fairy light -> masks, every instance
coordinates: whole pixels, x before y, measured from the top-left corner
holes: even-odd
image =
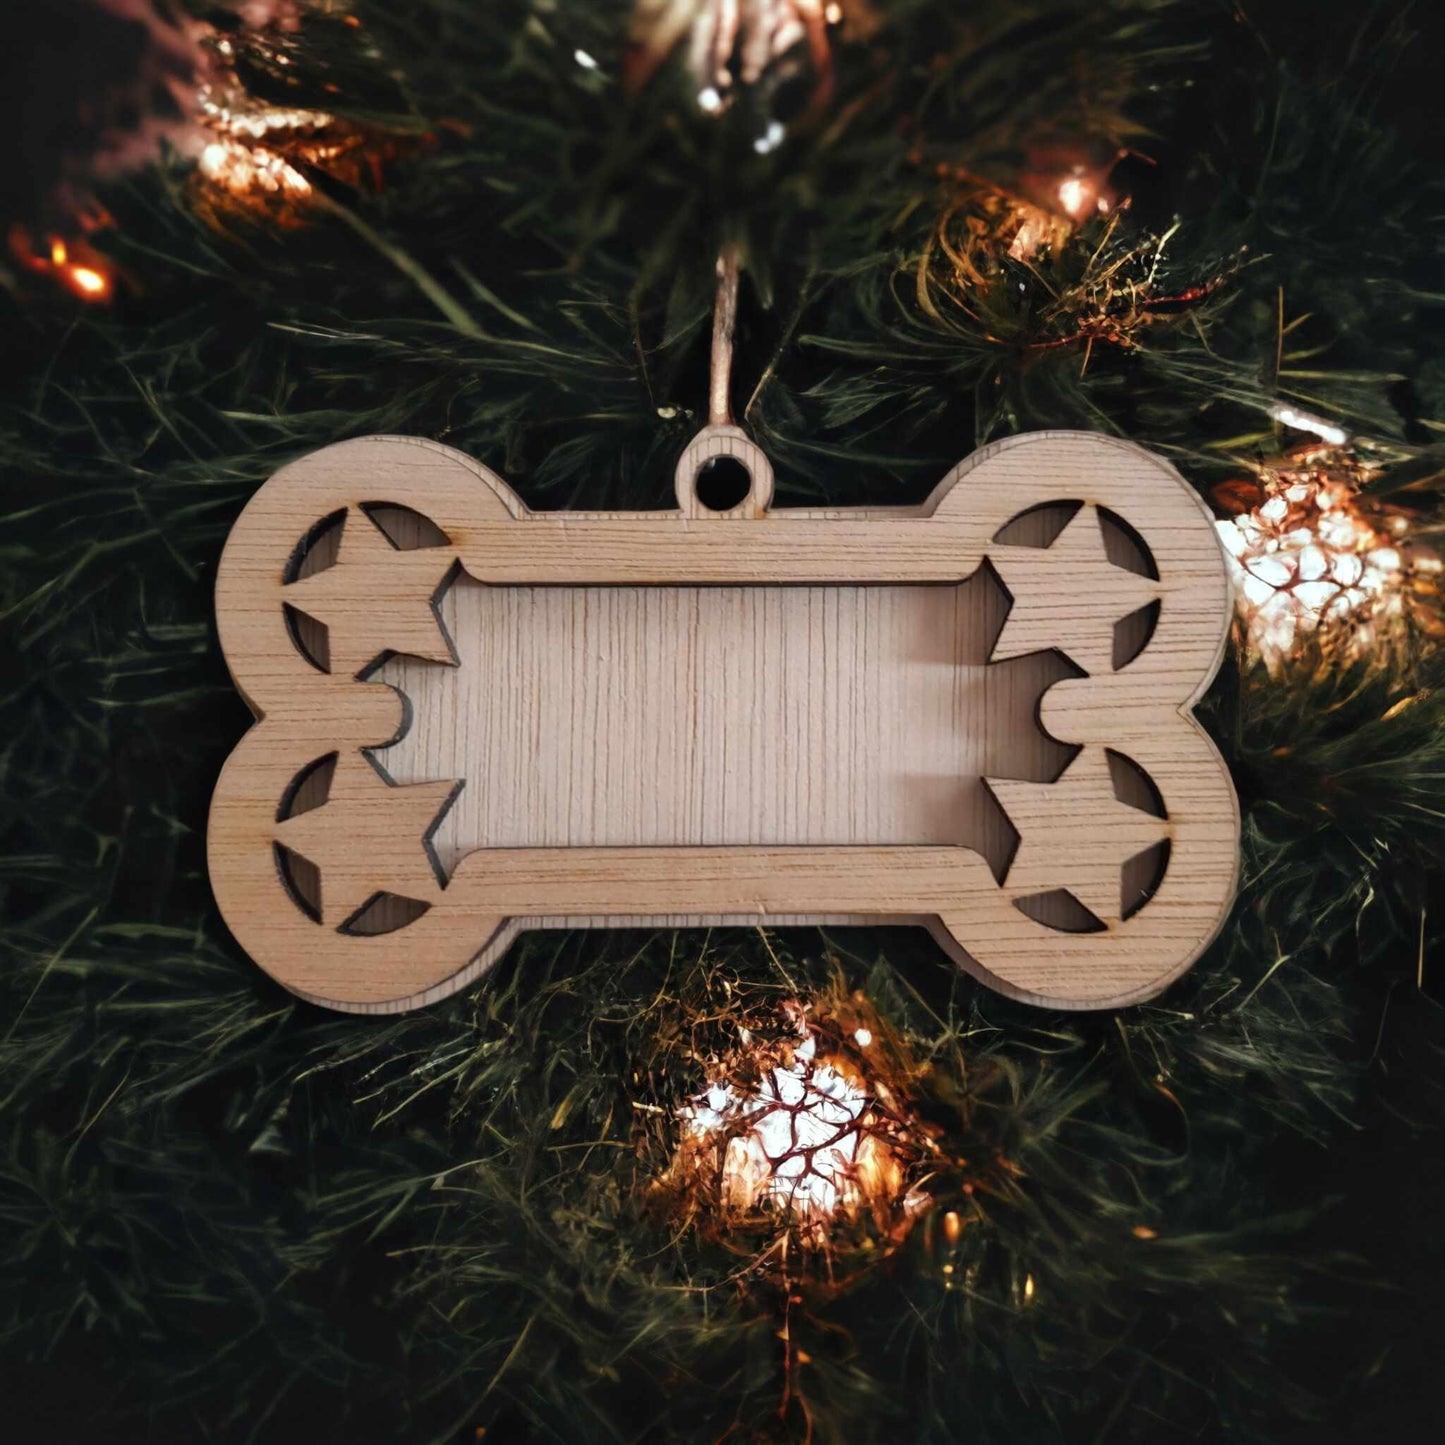
[[[1058,207],[1075,223],[1081,222],[1092,214],[1107,215],[1111,208],[1109,198],[1103,193],[1100,179],[1082,166],[1076,165],[1057,185],[1053,195]]]
[[[1057,196],[1059,203],[1066,213],[1076,220],[1084,215],[1088,207],[1088,190],[1081,177],[1071,177],[1064,180],[1058,187]]]
[[[1360,487],[1373,474],[1370,468],[1333,446],[1313,445],[1261,467],[1256,504],[1215,525],[1229,561],[1246,648],[1274,671],[1280,670],[1306,635],[1330,628],[1357,654],[1372,645],[1411,608],[1412,583],[1426,572],[1439,572],[1440,560],[1431,553],[1401,547],[1406,519],[1361,502]]]
[[[203,43],[211,60],[206,77],[197,82],[191,150],[198,156],[193,188],[203,212],[219,222],[235,214],[285,227],[300,227],[326,199],[318,180],[322,176],[348,187],[380,187],[382,166],[388,161],[431,142],[429,136],[401,136],[346,120],[328,111],[266,102],[250,94],[240,79],[241,55],[250,54],[280,68],[292,63],[282,46],[284,34],[299,27],[299,15],[246,34],[243,42],[210,33]],[[573,57],[582,69],[598,70],[596,59],[579,47]]]
[[[830,1065],[816,1061],[816,1038],[808,1030],[792,1052],[792,1060],[765,1071],[756,1091],[740,1092],[728,1084],[715,1084],[684,1108],[683,1117],[694,1132],[707,1139],[739,1126],[724,1145],[723,1188],[725,1203],[744,1211],[759,1205],[778,1207],[808,1226],[824,1223],[835,1215],[844,1199],[857,1191],[856,1175],[863,1138],[859,1122],[869,1102],[865,1090]]]
[[[234,138],[211,142],[202,151],[198,164],[199,172],[210,182],[237,197],[268,195],[297,201],[309,198],[313,190],[310,182],[286,160],[266,148],[247,146]]]
[[[634,94],[645,87],[671,54],[678,51],[694,86],[697,106],[705,115],[718,116],[751,89],[768,109],[779,86],[805,77],[811,92],[807,110],[817,114],[832,94],[834,82],[833,34],[847,22],[859,39],[876,25],[867,6],[856,4],[850,10],[837,3],[824,4],[819,0],[709,0],[634,0],[623,78],[625,87]],[[766,132],[753,142],[762,155],[777,147]]]
[[[1093,216],[1110,217],[1116,209],[1106,187],[1110,166],[1083,163],[1053,151],[1043,152],[1020,173],[1011,189],[964,169],[942,164],[937,168],[941,179],[956,183],[955,195],[940,220],[939,230],[956,265],[979,282],[985,281],[1002,255],[1016,262],[1032,262],[1046,252],[1062,250],[1075,236],[1079,228]]]
[[[784,141],[786,134],[785,128],[780,121],[773,119],[768,122],[765,132],[753,141],[753,149],[759,155],[766,155],[777,149]]]
[[[705,1134],[724,1128],[734,1119],[746,1123],[746,1129],[728,1142],[724,1169],[728,1192],[735,1204],[745,1209],[760,1201],[778,1205],[805,1222],[823,1221],[834,1215],[857,1162],[860,1140],[858,1121],[867,1103],[867,1095],[833,1068],[813,1065],[814,1041],[810,1038],[798,1047],[793,1066],[770,1069],[754,1097],[738,1096],[725,1086],[714,1086],[693,1113],[693,1127]]]
[[[70,269],[69,276],[78,292],[87,298],[101,299],[109,292],[109,283],[103,275],[94,269],[83,266],[75,266]]]
[[[334,123],[336,118],[329,113],[301,108],[238,102],[235,96],[222,96],[207,85],[201,89],[199,107],[202,120],[213,129],[235,137],[259,140],[280,131],[318,130]]]
[[[1342,428],[1314,414],[1294,407],[1285,403],[1275,402],[1268,407],[1268,415],[1277,422],[1287,427],[1312,433],[1328,445],[1337,447],[1345,445],[1348,440],[1348,433]]]
[[[1015,261],[1030,261],[1043,251],[1067,240],[1070,230],[1068,223],[1025,201],[1018,200],[1013,202],[1006,215],[1005,225],[1012,225],[1016,227],[1007,249],[1008,256]]]
[[[795,1002],[785,1006],[794,1031],[787,1043],[766,1051],[748,1036],[742,1042],[758,1059],[754,1083],[717,1079],[678,1110],[690,1154],[702,1176],[715,1179],[721,1209],[735,1215],[770,1214],[794,1229],[809,1247],[825,1247],[832,1224],[842,1219],[898,1211],[906,1220],[926,1208],[927,1196],[906,1187],[898,1149],[903,1137],[895,1126],[883,1127],[889,1093],[886,1084],[869,1079],[855,1063],[839,1055],[820,1056],[820,1034],[807,1020],[805,1007]],[[850,1035],[860,1049],[872,1045],[873,1031],[859,1026]]]
[[[335,119],[325,112],[253,103],[238,88],[219,90],[203,85],[199,98],[199,120],[211,137],[200,151],[196,174],[214,193],[228,198],[239,209],[267,216],[282,224],[298,224],[298,212],[315,198],[311,181],[277,148],[282,145],[317,165],[339,153],[335,145],[326,145],[319,136]]]
[[[85,241],[70,241],[58,234],[47,237],[43,248],[37,249],[28,230],[19,224],[11,227],[8,240],[10,253],[25,268],[39,275],[47,276],[84,302],[97,303],[109,302],[114,293],[114,269],[104,256]],[[106,220],[103,214],[93,222],[98,226]],[[90,220],[82,215],[82,224],[91,224]]]

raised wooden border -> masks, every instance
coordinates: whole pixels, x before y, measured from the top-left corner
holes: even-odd
[[[226,762],[213,800],[207,848],[214,890],[227,923],[255,962],[300,995],[348,1012],[395,1012],[446,997],[481,974],[524,928],[638,923],[922,923],[963,967],[1006,995],[1061,1008],[1104,1008],[1154,996],[1194,961],[1220,927],[1234,892],[1240,820],[1227,768],[1189,711],[1213,678],[1225,643],[1231,598],[1213,525],[1196,495],[1164,461],[1127,442],[1084,433],[1039,432],[994,443],[955,467],[920,507],[767,510],[772,469],[742,433],[704,434],[679,464],[679,511],[651,513],[532,513],[497,475],[461,453],[427,440],[373,436],[329,446],[282,469],[258,491],[236,522],[218,570],[217,613],[221,643],[236,684],[259,719]],[[1170,863],[1157,893],[1137,914],[1098,933],[1061,933],[1022,914],[976,853],[961,847],[492,848],[465,856],[445,887],[434,879],[425,915],[394,934],[352,935],[306,917],[287,892],[275,864],[279,801],[308,762],[335,750],[348,770],[363,751],[397,738],[406,724],[403,698],[383,684],[316,670],[294,647],[284,614],[286,567],[301,538],[335,510],[374,503],[410,507],[435,523],[451,542],[442,561],[436,549],[397,553],[354,597],[357,610],[445,571],[451,558],[484,584],[622,585],[960,583],[998,549],[993,535],[1020,512],[1055,501],[1080,501],[1116,512],[1143,536],[1159,570],[1157,628],[1145,651],[1121,670],[1059,681],[1042,698],[1041,723],[1058,740],[1125,752],[1152,777],[1166,804]],[[755,493],[727,514],[706,514],[689,491],[690,469],[721,446],[754,466]],[[1092,576],[1082,575],[1036,612],[1040,647],[1096,616]]]

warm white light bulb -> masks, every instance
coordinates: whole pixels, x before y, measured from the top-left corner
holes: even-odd
[[[1090,199],[1089,187],[1082,177],[1074,176],[1066,179],[1060,184],[1057,194],[1059,204],[1070,217],[1077,220],[1088,210]]]

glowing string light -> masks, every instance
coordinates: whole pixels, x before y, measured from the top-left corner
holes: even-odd
[[[76,266],[71,269],[70,276],[77,289],[88,297],[99,298],[105,295],[110,287],[106,278],[92,268],[81,266]]]
[[[84,241],[70,242],[59,236],[48,236],[43,250],[37,250],[27,229],[17,224],[11,227],[8,240],[11,254],[30,271],[50,277],[81,300],[94,303],[106,302],[113,297],[115,271],[102,254]],[[94,220],[96,226],[105,223],[101,217]],[[81,224],[89,224],[83,215]]]
[[[1349,438],[1348,433],[1342,428],[1314,414],[1277,401],[1268,407],[1268,415],[1277,422],[1287,427],[1312,433],[1331,446],[1344,446]]]
[[[1393,625],[1411,615],[1413,589],[1440,572],[1440,559],[1425,549],[1407,546],[1407,519],[1363,498],[1359,490],[1372,474],[1371,469],[1338,448],[1313,445],[1261,467],[1257,503],[1216,525],[1230,564],[1246,649],[1261,659],[1272,672],[1281,669],[1309,634],[1327,629],[1355,655],[1384,640]]]
[[[725,1211],[775,1213],[799,1228],[805,1241],[821,1246],[834,1219],[897,1207],[906,1218],[926,1208],[927,1196],[904,1188],[902,1170],[892,1140],[876,1118],[885,1086],[873,1084],[841,1059],[818,1057],[818,1036],[807,1022],[801,1006],[793,1004],[797,1041],[761,1068],[755,1085],[716,1081],[680,1108],[679,1117],[699,1157],[720,1157],[719,1195]],[[872,1045],[873,1031],[861,1026],[851,1033],[859,1049]]]

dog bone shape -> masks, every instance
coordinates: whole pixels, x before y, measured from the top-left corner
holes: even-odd
[[[1183,972],[1218,931],[1234,893],[1240,821],[1228,771],[1190,711],[1218,669],[1231,603],[1222,555],[1200,500],[1165,462],[1132,444],[1087,433],[1039,432],[994,443],[954,468],[920,507],[771,510],[772,467],[739,428],[709,426],[677,464],[677,510],[647,513],[531,512],[493,472],[439,443],[385,435],[338,443],[283,467],[244,508],[226,545],[217,580],[217,626],[231,673],[257,720],[224,765],[209,818],[208,865],[223,917],[252,959],[296,994],[344,1011],[395,1012],[448,996],[482,973],[525,927],[909,922],[926,926],[956,962],[999,991],[1044,1006],[1103,1009],[1150,998]],[[722,466],[748,483],[740,503],[712,512],[698,496],[698,478]]]

